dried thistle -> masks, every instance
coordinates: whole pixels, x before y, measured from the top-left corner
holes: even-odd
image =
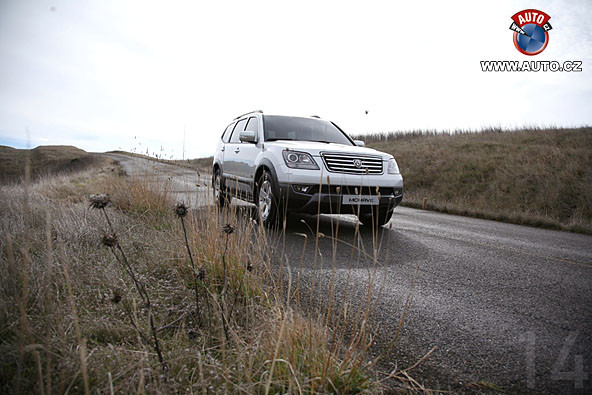
[[[222,321],[224,332],[226,336],[227,340],[229,340],[228,328],[226,323],[230,316],[226,314],[224,307],[224,300],[226,296],[227,280],[227,269],[226,254],[228,249],[228,245],[229,235],[233,233],[235,229],[231,224],[227,223],[222,230],[226,235],[225,240],[225,246],[224,251],[222,255],[223,269],[223,285],[221,293],[223,300],[220,306],[221,308]]]
[[[133,281],[137,290],[147,307],[149,321],[153,339],[153,345],[164,373],[168,372],[168,366],[164,359],[160,348],[158,336],[154,321],[149,295],[144,284],[137,276],[132,267],[129,263],[123,249],[119,245],[118,240],[106,210],[103,210],[110,200],[108,195],[102,194],[91,195],[89,199],[91,203],[89,207],[101,209],[112,233],[103,236],[102,244],[111,248],[111,250],[115,258],[122,266]],[[133,325],[135,326],[134,318],[130,316]],[[118,250],[120,255],[115,251]]]
[[[180,203],[178,203],[175,208],[175,213],[179,218],[183,218],[187,215],[188,211],[188,207],[182,202]]]
[[[187,230],[185,227],[185,222],[183,219],[187,214],[187,206],[182,202],[177,204],[175,208],[175,213],[181,221],[181,225],[183,228],[183,236],[185,236],[185,247],[187,247],[187,253],[189,256],[189,260],[191,263],[191,267],[193,270],[193,277],[195,281],[193,288],[195,292],[195,312],[198,320],[200,319],[199,296],[198,284],[199,276],[196,270],[195,264],[193,261],[193,256],[191,253],[191,248],[189,248],[189,241],[187,238]]]
[[[108,195],[104,194],[94,194],[89,196],[90,206],[91,207],[97,209],[102,209],[106,207],[110,202],[110,198]]]
[[[109,247],[113,247],[117,246],[118,242],[118,239],[116,235],[114,234],[107,234],[103,236],[102,241],[102,245]]]
[[[110,300],[112,303],[116,304],[120,302],[122,298],[121,293],[122,292],[118,289],[114,289],[113,292],[113,294]]]
[[[204,281],[206,272],[205,273],[205,269],[202,267],[201,266],[198,270],[197,277],[200,281]]]
[[[228,223],[223,227],[222,231],[228,235],[234,233],[235,227],[232,225]]]

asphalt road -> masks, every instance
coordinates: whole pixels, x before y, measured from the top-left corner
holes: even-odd
[[[327,303],[331,284],[335,284],[334,294],[337,308],[351,310],[368,305],[368,287],[372,287],[371,305],[375,306],[376,337],[373,352],[378,354],[393,340],[408,298],[411,294],[402,330],[389,357],[380,364],[383,370],[409,367],[435,347],[430,356],[409,373],[428,387],[441,390],[476,391],[497,388],[510,392],[592,392],[592,236],[541,229],[398,207],[388,227],[382,228],[376,243],[371,232],[363,231],[357,239],[355,217],[320,215],[319,229],[326,237],[320,238],[315,265],[314,231],[317,217],[309,216],[291,218],[282,249],[294,276],[298,275],[303,284],[313,284],[320,304]],[[156,173],[170,179],[179,198],[196,206],[210,203],[209,193],[193,171],[133,158],[116,156],[128,173],[151,178]],[[308,234],[306,249],[304,237],[300,234]]]
[[[211,174],[203,173],[199,173],[191,168],[178,166],[170,164],[119,154],[104,154],[118,162],[127,175],[147,183],[155,188],[166,188],[173,201],[184,202],[194,208],[210,204],[212,204],[210,185],[211,185]]]

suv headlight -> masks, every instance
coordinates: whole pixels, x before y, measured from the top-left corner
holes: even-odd
[[[388,173],[391,174],[399,174],[399,169],[396,161],[394,158],[390,158],[388,164]]]
[[[286,151],[282,151],[283,157],[285,162],[288,167],[292,168],[316,170],[320,169],[310,154],[304,152],[292,151],[284,150]]]

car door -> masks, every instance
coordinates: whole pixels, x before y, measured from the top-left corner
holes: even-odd
[[[259,135],[259,122],[257,117],[253,116],[248,119],[245,129],[245,131],[251,131],[255,133],[256,138],[256,142],[241,142],[235,149],[235,155],[236,171],[239,189],[244,196],[250,196],[253,190],[255,167],[255,160],[260,150]]]
[[[247,122],[247,117],[238,121],[235,125],[229,141],[225,146],[224,157],[224,166],[223,170],[225,179],[226,187],[234,193],[239,192],[240,188],[238,182],[237,183],[238,175],[237,157],[240,150],[241,143],[240,140],[240,132],[244,130]]]
[[[221,166],[222,172],[221,174],[223,178],[226,176],[226,172],[225,168],[224,157],[226,149],[226,146],[229,142],[232,131],[235,125],[235,122],[233,122],[227,126],[224,131],[221,137],[215,154],[214,161],[218,163]]]

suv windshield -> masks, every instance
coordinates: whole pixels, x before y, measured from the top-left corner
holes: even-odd
[[[312,141],[328,143],[334,143],[348,145],[353,145],[352,141],[338,128],[330,122],[321,119],[280,116],[264,116],[264,133],[265,141],[286,140]]]

